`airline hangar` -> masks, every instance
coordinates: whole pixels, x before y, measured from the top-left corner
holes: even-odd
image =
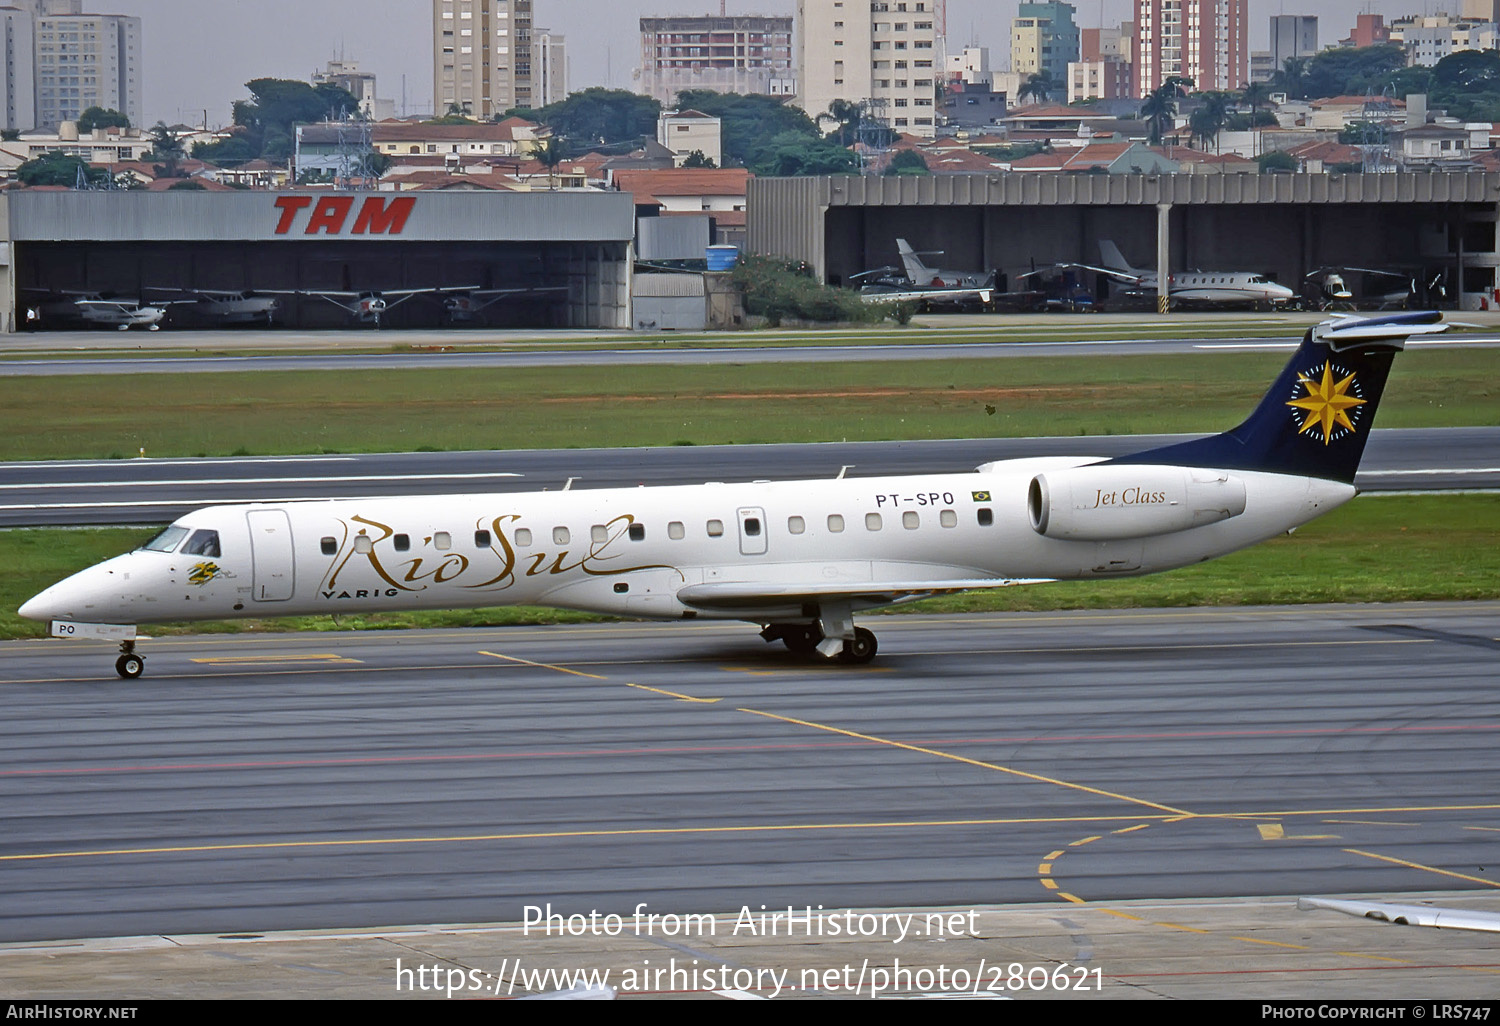
[[[1057,263],[1098,263],[1101,239],[1115,241],[1132,264],[1156,268],[1158,227],[1165,227],[1169,269],[1219,268],[1263,272],[1295,290],[1304,277],[1324,266],[1388,267],[1444,276],[1451,302],[1461,291],[1463,307],[1495,306],[1498,297],[1500,174],[1487,172],[1405,172],[1373,174],[1093,174],[1011,173],[868,177],[755,178],[747,190],[749,250],[806,262],[828,283],[847,283],[859,272],[896,262],[896,238],[906,238],[919,250],[943,250],[943,267],[998,270],[1014,289],[1028,270]]]
[[[279,300],[274,322],[296,328],[345,328],[356,316],[328,294],[397,293],[410,295],[384,312],[382,323],[394,327],[433,327],[454,321],[454,297],[469,289],[480,299],[464,319],[475,326],[628,328],[634,207],[630,193],[439,191],[411,193],[359,192],[140,192],[19,189],[7,192],[8,254],[0,313],[6,330],[23,330],[42,302],[81,293],[153,302],[193,292],[274,292]]]

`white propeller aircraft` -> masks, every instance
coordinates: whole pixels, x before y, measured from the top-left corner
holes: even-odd
[[[1022,459],[985,464],[972,473],[500,494],[421,496],[215,506],[186,515],[135,550],[75,574],[24,603],[21,616],[50,622],[52,635],[119,641],[118,674],[131,679],[142,672],[135,625],[150,622],[538,604],[644,618],[745,620],[797,652],[864,664],[877,654],[874,633],[853,623],[856,612],[951,592],[1056,580],[1133,576],[1190,565],[1275,537],[1355,497],[1355,475],[1394,355],[1410,336],[1444,331],[1438,312],[1328,320],[1311,330],[1248,420],[1226,433],[1112,459],[1092,457]]]
[[[27,309],[27,319],[44,323],[58,320],[103,325],[125,331],[132,327],[142,327],[151,331],[159,330],[166,311],[162,306],[146,304],[137,299],[106,298],[97,292],[71,292],[66,290],[58,294],[75,298],[47,302]]]
[[[205,318],[220,324],[260,324],[271,325],[280,304],[274,296],[257,294],[247,290],[159,289],[152,288],[153,292],[190,295],[195,298],[166,301],[168,305],[190,304],[195,307],[195,312]]]

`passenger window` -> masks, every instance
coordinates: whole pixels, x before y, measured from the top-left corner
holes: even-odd
[[[354,538],[354,548],[357,553],[366,554],[371,553],[373,546],[372,541],[368,535],[360,534]]]
[[[833,514],[828,516],[827,524],[830,533],[841,533],[844,529],[844,519],[841,515]]]
[[[199,530],[194,532],[192,536],[183,550],[183,554],[219,558],[221,554],[218,531],[210,530]]]
[[[940,523],[943,528],[954,528],[957,524],[957,520],[956,511],[949,509],[940,511]]]
[[[715,519],[707,521],[707,533],[709,537],[718,537],[722,536],[724,531],[722,521]]]
[[[164,529],[145,543],[141,549],[160,552],[172,552],[188,533],[188,529],[183,527],[171,526]]]
[[[445,551],[451,548],[451,534],[445,531],[435,532],[433,538],[433,542],[436,549]]]
[[[977,521],[980,526],[991,526],[993,522],[993,516],[991,508],[979,508],[977,512]]]
[[[642,524],[631,524],[628,531],[629,539],[634,542],[644,541],[646,535],[646,527]]]
[[[564,527],[555,527],[553,530],[553,542],[557,545],[565,545],[569,543],[570,534],[568,528]]]
[[[393,545],[396,551],[403,552],[408,551],[410,547],[410,540],[409,535],[402,533],[393,535]]]
[[[477,530],[474,534],[474,543],[476,548],[485,549],[490,547],[491,543],[491,536],[489,531],[485,530]]]
[[[670,522],[668,526],[668,535],[671,540],[682,540],[685,536],[684,525],[680,522]]]
[[[595,543],[603,543],[608,541],[608,532],[605,526],[601,525],[593,525],[591,528],[591,540]]]
[[[914,511],[907,511],[903,513],[902,520],[904,528],[910,530],[917,529],[920,523],[918,514]]]
[[[882,516],[878,513],[867,513],[865,517],[865,525],[868,531],[878,531],[882,529]]]
[[[335,538],[330,536],[325,536],[320,541],[322,555],[335,555],[337,552],[337,542]]]
[[[799,535],[805,533],[805,522],[803,517],[799,516],[793,516],[788,518],[788,530],[790,534]]]
[[[751,517],[743,519],[743,529],[747,537],[758,537],[761,533],[761,523],[759,518]]]
[[[517,545],[529,547],[532,543],[532,534],[529,528],[517,528],[514,533],[515,541]]]

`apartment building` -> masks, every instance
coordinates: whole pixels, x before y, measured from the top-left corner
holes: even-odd
[[[812,118],[824,114],[834,100],[866,104],[872,118],[900,132],[926,137],[934,136],[936,123],[935,105],[943,64],[942,46],[935,27],[936,0],[798,0],[795,72],[801,90],[797,102]]]
[[[789,17],[732,16],[640,18],[641,65],[637,72],[637,91],[671,107],[682,90],[703,89],[749,95],[794,96],[798,90],[793,64],[793,19]]]
[[[515,107],[531,107],[541,104],[534,67],[533,0],[433,0],[434,96],[438,115],[455,107],[478,117],[489,117]]]
[[[65,121],[76,121],[83,111],[95,106],[120,111],[135,125],[143,118],[141,80],[141,19],[113,14],[41,14],[34,21],[36,126],[56,126]]]
[[[1039,3],[1021,2],[1018,8],[1018,15],[1012,22],[1011,45],[1011,70],[1023,76],[1046,72],[1054,83],[1061,84],[1068,80],[1067,66],[1080,59],[1080,35],[1074,20],[1075,9],[1071,4],[1057,2]]]
[[[1249,49],[1248,0],[1136,0],[1136,32],[1133,57],[1136,95],[1143,97],[1160,87],[1167,78],[1175,76],[1193,80],[1196,91],[1239,90],[1249,81]]]

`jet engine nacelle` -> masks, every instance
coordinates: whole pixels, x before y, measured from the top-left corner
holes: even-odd
[[[1114,541],[1171,533],[1228,519],[1243,513],[1246,503],[1245,481],[1221,471],[1169,466],[1121,465],[1079,467],[1037,474],[1028,489],[1028,508],[1032,529],[1047,538],[1084,541]]]

